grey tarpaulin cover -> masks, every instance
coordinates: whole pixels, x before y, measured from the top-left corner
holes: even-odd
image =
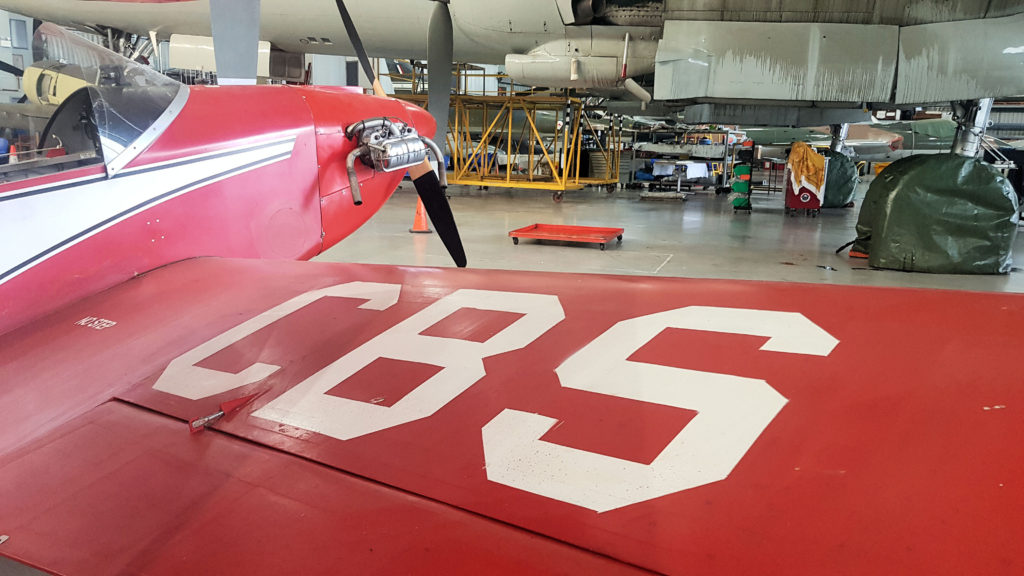
[[[848,157],[841,153],[827,151],[823,153],[830,159],[828,164],[824,197],[822,204],[822,208],[834,208],[843,207],[853,200],[857,185],[860,181],[855,163]]]
[[[869,264],[874,267],[936,273],[989,274],[1009,272],[1011,265],[1011,249],[1017,232],[1018,202],[1011,185],[995,168],[978,160],[949,154],[911,156],[893,163],[882,172],[870,186],[861,209],[857,225],[857,240],[851,250],[869,253]]]

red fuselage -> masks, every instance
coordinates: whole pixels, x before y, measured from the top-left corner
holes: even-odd
[[[10,251],[0,276],[0,334],[73,301],[169,263],[198,256],[307,259],[327,249],[358,228],[383,205],[400,182],[403,172],[379,173],[357,164],[364,203],[357,207],[352,203],[344,160],[355,144],[344,137],[345,126],[369,118],[387,116],[404,120],[424,134],[433,134],[433,120],[420,108],[398,101],[351,93],[347,89],[283,86],[255,87],[192,87],[184,108],[148,148],[112,178],[100,164],[0,185],[0,224],[10,219],[50,236],[43,240],[26,238],[18,254]]]

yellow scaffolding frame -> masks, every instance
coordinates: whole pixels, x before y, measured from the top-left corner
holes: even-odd
[[[520,93],[509,94],[499,85],[498,95],[471,95],[460,93],[451,96],[452,109],[447,136],[447,149],[451,155],[453,167],[448,173],[448,181],[454,184],[513,187],[553,190],[555,199],[560,201],[563,191],[580,189],[586,185],[604,185],[610,188],[618,184],[622,144],[621,127],[611,123],[606,138],[601,138],[585,113],[581,99]],[[604,175],[581,177],[581,162],[584,142],[597,144],[590,154],[599,154],[605,162]],[[471,67],[456,65],[453,71],[459,93],[466,89],[468,78],[503,78],[502,74],[486,74]],[[537,112],[546,111],[561,119],[554,130],[541,129],[537,120]],[[427,100],[425,93],[395,95],[426,108]],[[525,171],[511,159],[524,156],[519,152],[525,144],[528,150]],[[503,141],[505,145],[506,164],[503,171],[498,162],[498,143]],[[412,63],[412,76],[402,79],[422,88],[415,63]],[[568,107],[569,123],[563,122]],[[518,125],[519,134],[513,138]],[[539,145],[540,154],[534,154]]]
[[[604,143],[585,114],[580,100],[573,98],[526,96],[452,96],[453,114],[449,123],[448,148],[452,155],[453,168],[448,175],[449,182],[468,185],[515,187],[555,191],[559,200],[563,191],[580,189],[586,185],[614,185],[618,183],[621,134],[616,125],[609,126],[608,137]],[[606,168],[604,176],[581,177],[582,144],[588,131],[598,148],[590,153],[602,155]],[[549,132],[538,127],[537,115],[538,111],[548,111],[563,119],[568,108],[569,122]],[[505,142],[506,161],[503,171],[498,161],[499,142]],[[525,155],[519,152],[525,144],[527,148],[525,169],[516,159]],[[515,135],[517,122],[520,126]]]

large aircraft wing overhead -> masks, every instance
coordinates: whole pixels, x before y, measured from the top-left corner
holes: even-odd
[[[1024,554],[1024,465],[1016,439],[1024,437],[1024,388],[1014,376],[1024,295],[670,278],[651,278],[251,260],[194,259],[157,269],[0,336],[0,535],[0,555],[59,574],[626,573],[648,570],[673,574],[1021,573]]]

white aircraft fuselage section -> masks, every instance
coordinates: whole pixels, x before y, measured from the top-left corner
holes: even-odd
[[[522,0],[512,3],[451,0],[450,7],[455,61],[503,64],[518,83],[556,88],[621,88],[625,79],[654,73],[654,98],[679,105],[706,104],[862,109],[872,105],[912,105],[1024,94],[1024,76],[1015,73],[1024,62],[1024,42],[1018,34],[1024,23],[1024,6],[1010,0],[943,2],[937,0],[855,1],[829,3],[829,9],[793,7],[781,2],[765,2],[755,10],[735,10],[724,1],[698,2],[671,0],[636,3],[609,1],[597,4],[598,13],[590,15],[577,0]],[[98,0],[86,2],[63,0],[0,0],[0,7],[55,23],[91,28],[108,27],[162,39],[174,34],[210,35],[210,0]],[[355,55],[333,0],[260,0],[260,38],[287,52]],[[368,53],[373,57],[426,59],[429,23],[435,3],[427,0],[393,0],[383,4],[366,0],[351,0],[346,4]],[[749,117],[726,118],[727,110],[712,110],[712,121],[751,123]],[[849,121],[828,116],[787,122],[804,125]]]
[[[513,4],[472,2],[454,2],[451,8],[454,31],[454,55],[456,60],[483,63],[502,63],[506,53],[527,52],[545,43],[565,37],[565,27],[553,0],[522,0]],[[105,26],[144,35],[153,29],[161,39],[176,34],[210,35],[209,0],[200,0],[158,3],[105,1],[71,2],[64,0],[3,0],[0,4],[5,9],[64,25]],[[260,38],[285,51],[353,56],[355,52],[349,42],[333,0],[261,0],[261,25]],[[389,0],[385,8],[381,3],[356,0],[346,3],[366,48],[370,56],[388,58],[427,58],[427,25],[434,3],[423,0]]]

